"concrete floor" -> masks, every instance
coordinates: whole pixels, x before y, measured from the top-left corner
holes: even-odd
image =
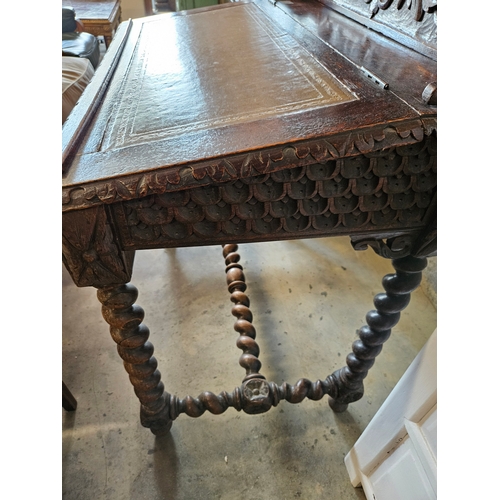
[[[197,420],[181,414],[167,437],[157,438],[139,424],[139,405],[102,316],[94,288],[77,288],[63,268],[63,378],[79,402],[76,412],[62,412],[63,442],[63,498],[67,500],[119,500],[274,499],[364,499],[363,490],[352,488],[343,459],[436,326],[436,309],[422,288],[417,290],[365,381],[365,397],[342,414],[333,414],[325,398],[293,405],[284,401],[264,415],[251,416],[230,408],[218,417],[207,412]],[[347,237],[239,245],[247,283],[264,375],[271,381],[295,383],[299,378],[322,379],[345,363],[345,359],[376,293],[382,292],[381,277],[393,271],[391,264],[370,251],[354,252]],[[182,397],[208,390],[218,394],[222,390],[232,391],[241,382],[245,371],[237,364],[241,352],[237,347],[220,246],[216,247],[137,251],[132,282],[139,290],[138,304],[146,310],[145,324],[149,327],[166,390]]]

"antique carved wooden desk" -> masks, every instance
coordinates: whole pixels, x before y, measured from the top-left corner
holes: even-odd
[[[428,256],[436,252],[436,86],[435,37],[436,2],[396,2],[379,0],[274,2],[257,0],[140,19],[122,23],[97,73],[63,128],[63,260],[77,286],[96,286],[102,310],[141,405],[141,423],[155,434],[166,432],[181,412],[195,418],[207,411],[220,414],[230,407],[250,413],[263,413],[283,400],[296,404],[306,398],[317,400],[327,394],[333,411],[342,411],[363,395],[363,380],[419,282]],[[384,293],[377,295],[344,366],[314,383],[306,379],[278,385],[260,374],[259,350],[237,248],[237,243],[330,236],[349,235],[356,251],[372,247],[380,256],[391,259],[396,272],[383,278]],[[130,283],[135,250],[143,249],[222,244],[238,347],[243,351],[239,363],[247,372],[240,386],[218,395],[205,391],[196,397],[169,395],[160,379],[142,309],[134,304],[138,292]]]

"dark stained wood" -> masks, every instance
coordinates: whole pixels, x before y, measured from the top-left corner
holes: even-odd
[[[256,0],[155,16],[122,23],[97,73],[63,128],[63,260],[77,286],[96,286],[103,313],[141,404],[141,423],[157,434],[165,433],[181,413],[197,418],[207,411],[218,415],[230,407],[251,414],[264,413],[283,400],[293,403],[329,396],[333,411],[343,411],[363,394],[363,381],[419,281],[428,256],[437,250],[436,209],[437,187],[437,110],[436,61],[417,50],[424,41],[405,45],[406,36],[391,39],[316,1],[273,2]],[[273,383],[262,375],[244,274],[237,251],[239,243],[330,236],[349,235],[355,250],[373,249],[381,256],[392,260],[397,273],[383,278],[385,293],[378,295],[344,367],[315,382],[302,378],[294,385]],[[206,393],[181,398],[164,391],[141,308],[135,304],[138,291],[129,283],[136,249],[222,244],[241,357],[240,364],[247,371],[242,383],[231,392]],[[374,0],[367,6],[380,18],[392,7],[398,11],[401,2]],[[438,7],[415,1],[425,15],[409,10],[418,24]]]
[[[251,302],[245,293],[246,287],[245,278],[241,264],[239,264],[240,256],[237,252],[238,246],[234,244],[230,245],[225,245],[223,249],[223,255],[225,258],[228,290],[231,294],[231,300],[234,304],[231,313],[238,319],[235,323],[234,328],[240,335],[237,341],[237,346],[244,351],[240,358],[239,363],[246,371],[246,375],[242,382],[255,378],[264,379],[266,378],[258,372],[261,368],[261,363],[258,358],[260,350],[258,345],[255,340],[256,332],[252,322],[253,316],[249,308]]]
[[[376,309],[369,312],[366,317],[367,324],[357,331],[359,339],[352,344],[352,352],[346,357],[346,366],[335,372],[332,376],[337,387],[337,391],[334,398],[329,397],[329,405],[336,412],[346,411],[348,404],[360,399],[364,394],[363,382],[374,363],[376,356],[381,353],[383,343],[388,340],[392,330],[399,321],[401,311],[409,305],[411,292],[418,288],[422,278],[422,272],[427,264],[427,258],[407,256],[391,261],[397,273],[384,276],[382,283],[386,293],[375,295],[374,304]]]
[[[117,344],[118,353],[124,362],[124,366],[128,374],[137,396],[141,403],[140,415],[142,425],[150,428],[153,433],[159,435],[169,431],[172,423],[168,413],[169,394],[164,391],[164,386],[160,379],[161,375],[157,367],[158,363],[153,355],[154,347],[148,340],[149,330],[142,322],[145,313],[142,308],[134,304],[138,295],[138,291],[133,285],[128,285],[102,287],[98,289],[97,296],[102,305],[102,313],[105,320],[110,326],[111,336]]]
[[[292,2],[280,2],[276,4],[275,10],[283,13],[279,20],[291,30],[294,23],[299,23],[317,36],[330,46],[333,50],[338,51],[360,68],[365,67],[374,74],[379,76],[389,84],[389,90],[407,102],[423,116],[429,115],[435,115],[434,110],[422,102],[422,93],[428,84],[437,80],[437,62],[426,56],[394,40],[382,37],[377,33],[327,7],[319,2],[304,0],[296,0]],[[364,0],[352,0],[358,3],[364,4]],[[267,13],[272,7],[267,7]]]
[[[114,284],[121,284],[131,279],[134,252],[121,250],[115,238],[105,207],[99,206],[84,210],[65,213],[62,218],[62,243],[63,261],[73,280],[77,286],[102,286]]]
[[[274,171],[249,178],[242,177],[235,181],[222,182],[179,192],[169,192],[146,196],[141,199],[112,204],[113,215],[118,224],[122,248],[133,249],[171,247],[232,242],[248,242],[267,239],[278,240],[319,236],[392,231],[393,236],[405,236],[409,246],[418,234],[410,228],[426,227],[429,210],[433,207],[437,182],[435,136],[430,136],[426,140],[410,146],[393,147],[380,152],[333,160],[325,150],[323,162]],[[302,160],[295,160],[295,164],[313,161],[310,149],[304,148],[301,152]],[[282,164],[293,161],[292,154]]]
[[[381,33],[435,60],[437,56],[437,0],[319,0],[324,4],[364,25],[373,30]]]
[[[424,127],[417,112],[392,93],[371,84],[357,67],[296,23],[294,36],[286,35],[280,26],[269,21],[260,8],[268,9],[267,2],[258,2],[259,8],[252,4],[227,4],[210,8],[150,17],[133,23],[116,74],[108,86],[106,100],[94,115],[92,128],[67,168],[63,183],[70,209],[75,191],[80,193],[80,185],[91,188],[120,179],[130,191],[128,181],[140,182],[140,175],[157,175],[161,185],[163,176],[182,178],[173,180],[177,189],[195,185],[197,180],[185,176],[200,163],[210,160],[215,168],[245,152],[261,151],[297,143],[315,146],[320,138],[341,136],[348,140],[350,133],[382,138],[387,127],[424,132]],[[219,44],[201,45],[200,35],[188,31],[190,19],[204,20],[206,15],[206,23],[212,23],[212,17],[217,15],[216,29],[226,29],[225,20],[230,27],[237,22],[247,27],[235,32],[240,34],[239,51],[234,53],[235,40],[228,46],[224,37]],[[247,115],[253,101],[261,99],[261,89],[267,81],[288,80],[287,71],[292,71],[299,82],[304,66],[309,79],[302,77],[302,86],[280,85],[269,89],[281,98],[263,114]],[[335,80],[351,91],[349,100],[332,103],[320,98],[309,106],[310,95],[301,92],[308,79],[314,81],[318,81],[314,87],[319,94],[324,84],[328,92],[336,92]],[[186,49],[164,52],[163,47],[172,31],[192,36],[192,45],[203,47],[193,52]],[[281,50],[274,48],[267,59],[259,53],[250,66],[246,56],[249,44],[258,47],[261,41],[271,48],[276,37],[282,39]],[[221,60],[230,61],[231,67],[210,71],[211,78],[197,76],[208,68],[221,66]],[[238,98],[223,117],[219,117],[220,108],[232,94]],[[158,77],[151,62],[157,59],[162,63],[162,76]],[[248,67],[252,69],[254,83],[249,87],[249,78],[243,70]],[[332,84],[323,77],[323,67],[327,68]],[[184,86],[178,83],[178,73],[182,68]],[[253,23],[264,23],[259,32],[255,33]],[[174,120],[178,113],[183,125],[177,127]],[[203,95],[215,95],[219,98],[203,99]],[[276,19],[280,20],[280,9],[275,8]],[[157,27],[160,17],[164,23],[163,29]],[[415,140],[404,133],[407,143]],[[184,36],[179,46],[188,45]],[[134,89],[143,89],[135,98]],[[147,42],[150,38],[156,40],[154,45]],[[155,113],[150,113],[153,101]],[[296,41],[300,35],[301,45]]]

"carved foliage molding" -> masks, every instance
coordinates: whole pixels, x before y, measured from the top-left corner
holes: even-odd
[[[379,11],[388,9],[393,3],[396,3],[396,8],[399,10],[403,8],[406,8],[412,11],[413,17],[416,21],[421,21],[426,13],[437,11],[437,0],[368,0],[364,0],[366,3],[371,4],[371,17],[375,16]]]
[[[373,30],[378,32],[432,59],[437,61],[437,0],[319,0],[323,3]]]
[[[355,156],[392,147],[420,142],[436,128],[435,119],[430,118],[425,122],[417,120],[394,126],[363,132],[341,134],[333,138],[311,141],[297,145],[274,148],[261,152],[238,155],[231,158],[209,161],[177,168],[168,168],[144,174],[139,174],[120,179],[110,179],[90,184],[63,187],[62,199],[63,211],[67,211],[92,206],[136,199],[153,194],[160,194],[192,187],[247,178],[258,175],[274,172],[294,166],[300,166]]]
[[[390,259],[402,258],[411,255],[415,257],[427,257],[437,255],[437,233],[436,200],[434,200],[434,207],[430,212],[428,218],[429,222],[427,226],[417,233],[407,234],[389,238],[375,237],[368,235],[356,236],[351,236],[351,241],[352,245],[355,250],[366,250],[369,246],[379,255],[385,258]]]
[[[370,247],[379,255],[385,258],[390,259],[401,258],[410,255],[415,238],[413,235],[406,235],[387,239],[376,239],[365,236],[360,238],[351,237],[351,240],[354,250],[365,250]]]
[[[417,144],[393,148],[385,151],[304,166],[194,189],[145,197],[111,206],[123,232],[120,236],[123,248],[150,248],[162,246],[185,246],[198,244],[254,241],[270,239],[284,239],[339,234],[347,234],[399,229],[404,230],[425,226],[427,212],[434,199],[437,181],[436,162],[436,145],[434,137]]]

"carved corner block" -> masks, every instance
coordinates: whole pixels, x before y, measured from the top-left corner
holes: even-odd
[[[100,287],[125,283],[129,282],[131,278],[134,252],[121,250],[115,238],[109,222],[107,212],[103,205],[82,210],[66,212],[62,214],[63,237],[62,243],[63,255],[63,261],[75,284],[80,287],[89,286]]]
[[[435,215],[434,217],[424,231],[421,232],[412,249],[412,255],[419,257],[429,257],[437,255],[437,218]]]
[[[259,378],[255,378],[246,381],[242,385],[242,391],[243,399],[242,403],[243,411],[249,414],[258,414],[267,412],[273,406],[273,400],[270,391],[269,383],[265,380]]]

